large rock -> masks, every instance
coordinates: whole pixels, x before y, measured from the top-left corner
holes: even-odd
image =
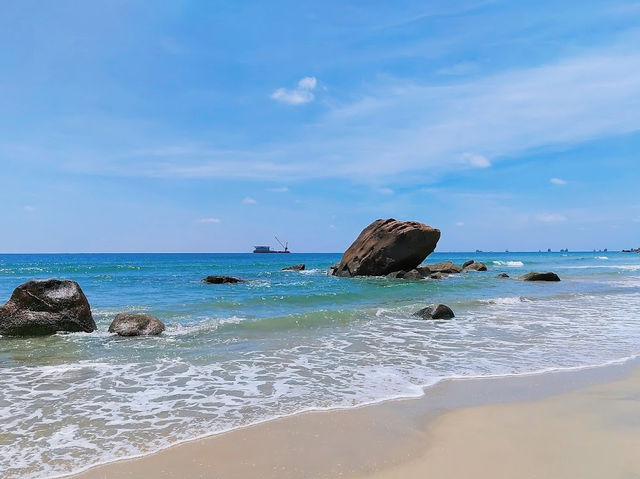
[[[246,282],[246,280],[234,277],[221,275],[210,275],[203,279],[202,282],[213,284],[232,284]]]
[[[7,335],[31,336],[52,334],[60,331],[67,332],[93,332],[96,328],[87,299],[79,285],[74,281],[51,279],[30,281],[19,286],[14,290],[10,298],[0,309],[0,335]]]
[[[541,273],[537,272],[531,272],[521,276],[518,278],[524,281],[550,281],[554,282],[561,281],[559,277],[556,273],[550,272]]]
[[[121,336],[157,335],[162,333],[166,326],[159,320],[153,316],[148,314],[132,313],[118,313],[115,317],[108,330],[111,333],[115,333]]]
[[[472,261],[471,263],[464,265],[462,270],[463,272],[472,271],[487,271],[487,267],[484,263],[480,262]]]
[[[347,277],[356,276],[381,276],[397,271],[409,271],[415,269],[435,248],[440,237],[440,231],[427,225],[413,221],[398,221],[394,219],[378,219],[365,228],[354,242],[345,252],[338,266],[334,271],[334,275]]]
[[[422,318],[423,319],[450,319],[455,317],[454,313],[449,306],[442,304],[432,304],[414,313],[414,315]]]
[[[302,271],[306,269],[306,265],[303,263],[299,264],[298,264],[282,268],[281,270],[284,271]]]
[[[429,270],[434,273],[456,274],[462,272],[462,267],[456,265],[449,261],[426,265]]]

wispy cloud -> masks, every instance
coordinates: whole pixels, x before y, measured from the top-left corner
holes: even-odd
[[[257,202],[258,201],[251,197],[245,197],[242,201],[243,204],[256,204]]]
[[[464,225],[465,223],[461,221],[457,222],[454,224],[459,227],[465,226]]]
[[[25,212],[29,213],[34,212],[36,208],[33,206],[29,205],[25,205],[23,208]]]
[[[210,224],[216,224],[221,222],[221,219],[216,217],[209,217],[207,218],[202,218],[198,220],[199,223]]]
[[[567,183],[567,181],[563,179],[557,178],[553,177],[555,178],[551,178],[550,181],[552,184],[559,185],[566,185]]]
[[[258,144],[250,147],[238,142],[235,149],[223,149],[193,140],[188,142],[133,149],[116,154],[68,150],[56,152],[61,164],[74,171],[133,176],[200,178],[239,178],[283,181],[333,177],[375,183],[382,177],[398,182],[408,181],[407,172],[423,173],[432,179],[442,174],[472,167],[484,168],[517,156],[534,148],[567,145],[640,130],[640,60],[640,53],[613,47],[535,67],[522,68],[443,86],[406,80],[385,78],[354,91],[354,101],[335,105],[315,121],[312,128],[293,129],[276,142]],[[307,78],[299,81],[296,89],[314,95],[309,88],[318,83]],[[54,157],[53,149],[42,147],[42,153],[49,160]]]
[[[544,214],[540,214],[536,215],[536,219],[541,222],[548,223],[556,223],[563,222],[567,220],[567,217],[563,215],[555,213],[542,213]]]
[[[391,195],[394,194],[394,190],[388,187],[379,187],[381,188],[377,188],[376,191],[381,194],[387,195]]]
[[[298,81],[296,88],[292,89],[280,88],[276,90],[271,94],[271,98],[278,101],[292,105],[299,105],[311,102],[316,98],[313,92],[317,84],[317,79],[314,77],[304,77]]]
[[[491,166],[490,161],[485,157],[481,155],[474,154],[468,153],[464,153],[462,156],[462,161],[466,164],[472,167],[477,168],[486,168]]]
[[[290,191],[288,187],[275,187],[273,188],[268,188],[268,191],[275,193],[286,193]]]

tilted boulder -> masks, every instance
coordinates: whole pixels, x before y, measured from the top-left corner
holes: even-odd
[[[302,271],[306,269],[306,265],[303,263],[299,264],[298,264],[282,268],[281,270],[284,271]]]
[[[438,263],[425,265],[429,270],[434,273],[456,274],[462,272],[462,267],[456,265],[449,261],[448,261]]]
[[[472,260],[469,260],[464,263],[463,263],[462,267],[463,269],[472,264],[476,261]]]
[[[334,275],[347,277],[358,276],[380,276],[399,271],[409,271],[416,268],[435,248],[440,237],[440,231],[425,224],[414,221],[400,221],[393,219],[378,219],[365,228],[354,242],[345,252],[338,266],[334,271]]]
[[[531,272],[524,275],[520,276],[519,280],[528,281],[549,281],[554,282],[561,281],[559,277],[556,273],[550,272],[541,273],[537,272]]]
[[[96,325],[93,319],[90,306],[87,299],[79,285],[75,281],[52,279],[30,281],[18,286],[13,292],[10,299],[0,308],[0,335],[6,335],[31,336],[53,334],[57,332],[90,332],[95,331]]]
[[[220,275],[210,275],[203,279],[202,282],[213,284],[229,284],[242,283],[247,281],[245,280],[235,277]]]
[[[414,313],[414,315],[422,318],[423,319],[450,319],[455,317],[454,313],[449,306],[442,304],[432,304]]]
[[[148,314],[132,313],[118,313],[115,317],[108,330],[111,333],[115,333],[121,336],[126,336],[157,335],[162,333],[165,329],[165,325],[159,320],[153,316]]]

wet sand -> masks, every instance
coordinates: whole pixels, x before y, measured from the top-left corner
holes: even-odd
[[[640,478],[640,362],[634,361],[627,364],[579,371],[492,379],[447,381],[427,390],[426,395],[418,399],[396,400],[354,409],[304,413],[181,444],[147,456],[99,466],[72,477],[85,479],[154,478],[372,478],[376,479],[489,477],[496,478]]]

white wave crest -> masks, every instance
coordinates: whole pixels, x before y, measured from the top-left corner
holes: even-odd
[[[502,261],[496,260],[498,261],[493,261],[493,264],[499,266],[517,267],[521,267],[525,264],[521,261]]]

